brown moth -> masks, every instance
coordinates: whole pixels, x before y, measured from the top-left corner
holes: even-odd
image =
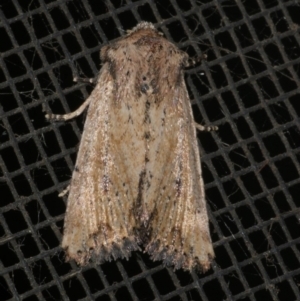
[[[121,38],[102,48],[101,57],[103,64],[95,87],[90,96],[78,110],[66,115],[47,115],[47,119],[67,120],[79,115],[89,106],[75,167],[69,189],[69,193],[62,245],[66,252],[67,260],[73,259],[80,265],[86,265],[91,258],[99,263],[113,259],[130,257],[132,251],[143,249],[154,260],[162,260],[165,265],[173,265],[175,269],[191,270],[195,268],[205,271],[209,269],[214,254],[209,231],[208,220],[196,133],[196,128],[200,130],[213,130],[217,127],[204,127],[194,122],[189,98],[184,79],[183,69],[189,65],[189,57],[161,35],[151,23],[142,22]]]

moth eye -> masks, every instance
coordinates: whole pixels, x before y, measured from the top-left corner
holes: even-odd
[[[146,81],[147,79],[146,75],[145,77],[144,75],[142,78],[143,81]]]

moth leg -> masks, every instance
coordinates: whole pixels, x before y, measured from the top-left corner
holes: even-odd
[[[198,64],[203,60],[206,60],[207,59],[207,55],[205,54],[204,54],[191,58],[190,56],[186,61],[184,65],[186,69],[187,68],[194,66]]]
[[[95,78],[84,78],[74,77],[73,80],[75,82],[89,83],[93,84],[96,83],[97,79],[97,77]]]
[[[57,120],[55,121],[61,120],[65,120],[63,121],[69,120],[80,115],[85,109],[89,104],[91,99],[89,97],[77,110],[71,113],[67,114],[60,115],[56,114],[46,114],[46,119],[51,120]],[[81,82],[94,84],[97,80],[97,76],[96,78],[84,78],[74,77],[73,80],[75,82]]]
[[[68,185],[64,190],[60,192],[58,196],[61,197],[65,196],[69,191],[70,189],[70,185]]]
[[[202,131],[214,131],[218,130],[218,127],[216,126],[203,126],[195,122],[194,121],[194,125],[197,130]]]
[[[45,115],[46,119],[50,120],[54,120],[59,121],[57,120],[62,120],[66,121],[78,116],[84,111],[89,104],[92,98],[90,96],[77,110],[71,113],[67,114],[60,115],[54,114],[47,114]]]

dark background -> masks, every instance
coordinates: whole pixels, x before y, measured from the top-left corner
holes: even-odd
[[[252,300],[300,300],[300,225],[300,133],[299,129],[300,103],[300,6],[298,1],[269,0],[215,1],[172,0],[168,1],[28,0],[1,0],[0,6],[0,301],[24,300],[28,301],[47,300],[173,300],[195,301]],[[67,198],[59,198],[57,194],[69,184],[84,122],[84,114],[71,122],[48,123],[45,119],[46,111],[61,114],[75,110],[89,95],[94,86],[72,82],[74,76],[90,78],[96,76],[100,68],[99,49],[110,41],[123,35],[141,20],[153,22],[166,37],[191,56],[207,54],[207,60],[197,67],[187,70],[186,79],[196,121],[204,125],[214,124],[220,127],[218,132],[198,134],[210,221],[212,239],[216,256],[211,270],[204,274],[183,272],[165,268],[142,253],[135,252],[130,259],[79,268],[74,262],[64,263],[64,254],[60,247]]]

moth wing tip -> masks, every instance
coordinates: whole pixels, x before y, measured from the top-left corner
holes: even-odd
[[[105,246],[103,245],[94,245],[91,247],[85,246],[81,246],[77,248],[70,248],[70,246],[65,243],[62,246],[65,251],[65,261],[68,262],[73,259],[80,266],[84,266],[88,264],[90,260],[97,263],[97,264],[101,264],[105,262],[119,259],[119,258],[128,260],[131,255],[131,251],[139,251],[141,250],[139,246],[135,237],[125,237],[118,243],[112,242]]]
[[[175,270],[182,269],[186,271],[190,271],[190,272],[194,270],[203,273],[207,272],[211,267],[211,263],[214,257],[213,251],[207,251],[205,255],[202,255],[202,259],[200,261],[199,257],[184,253],[183,251],[179,251],[175,249],[171,249],[166,246],[162,246],[159,242],[153,242],[148,245],[145,250],[150,256],[153,261],[162,261],[165,266],[173,266]]]

